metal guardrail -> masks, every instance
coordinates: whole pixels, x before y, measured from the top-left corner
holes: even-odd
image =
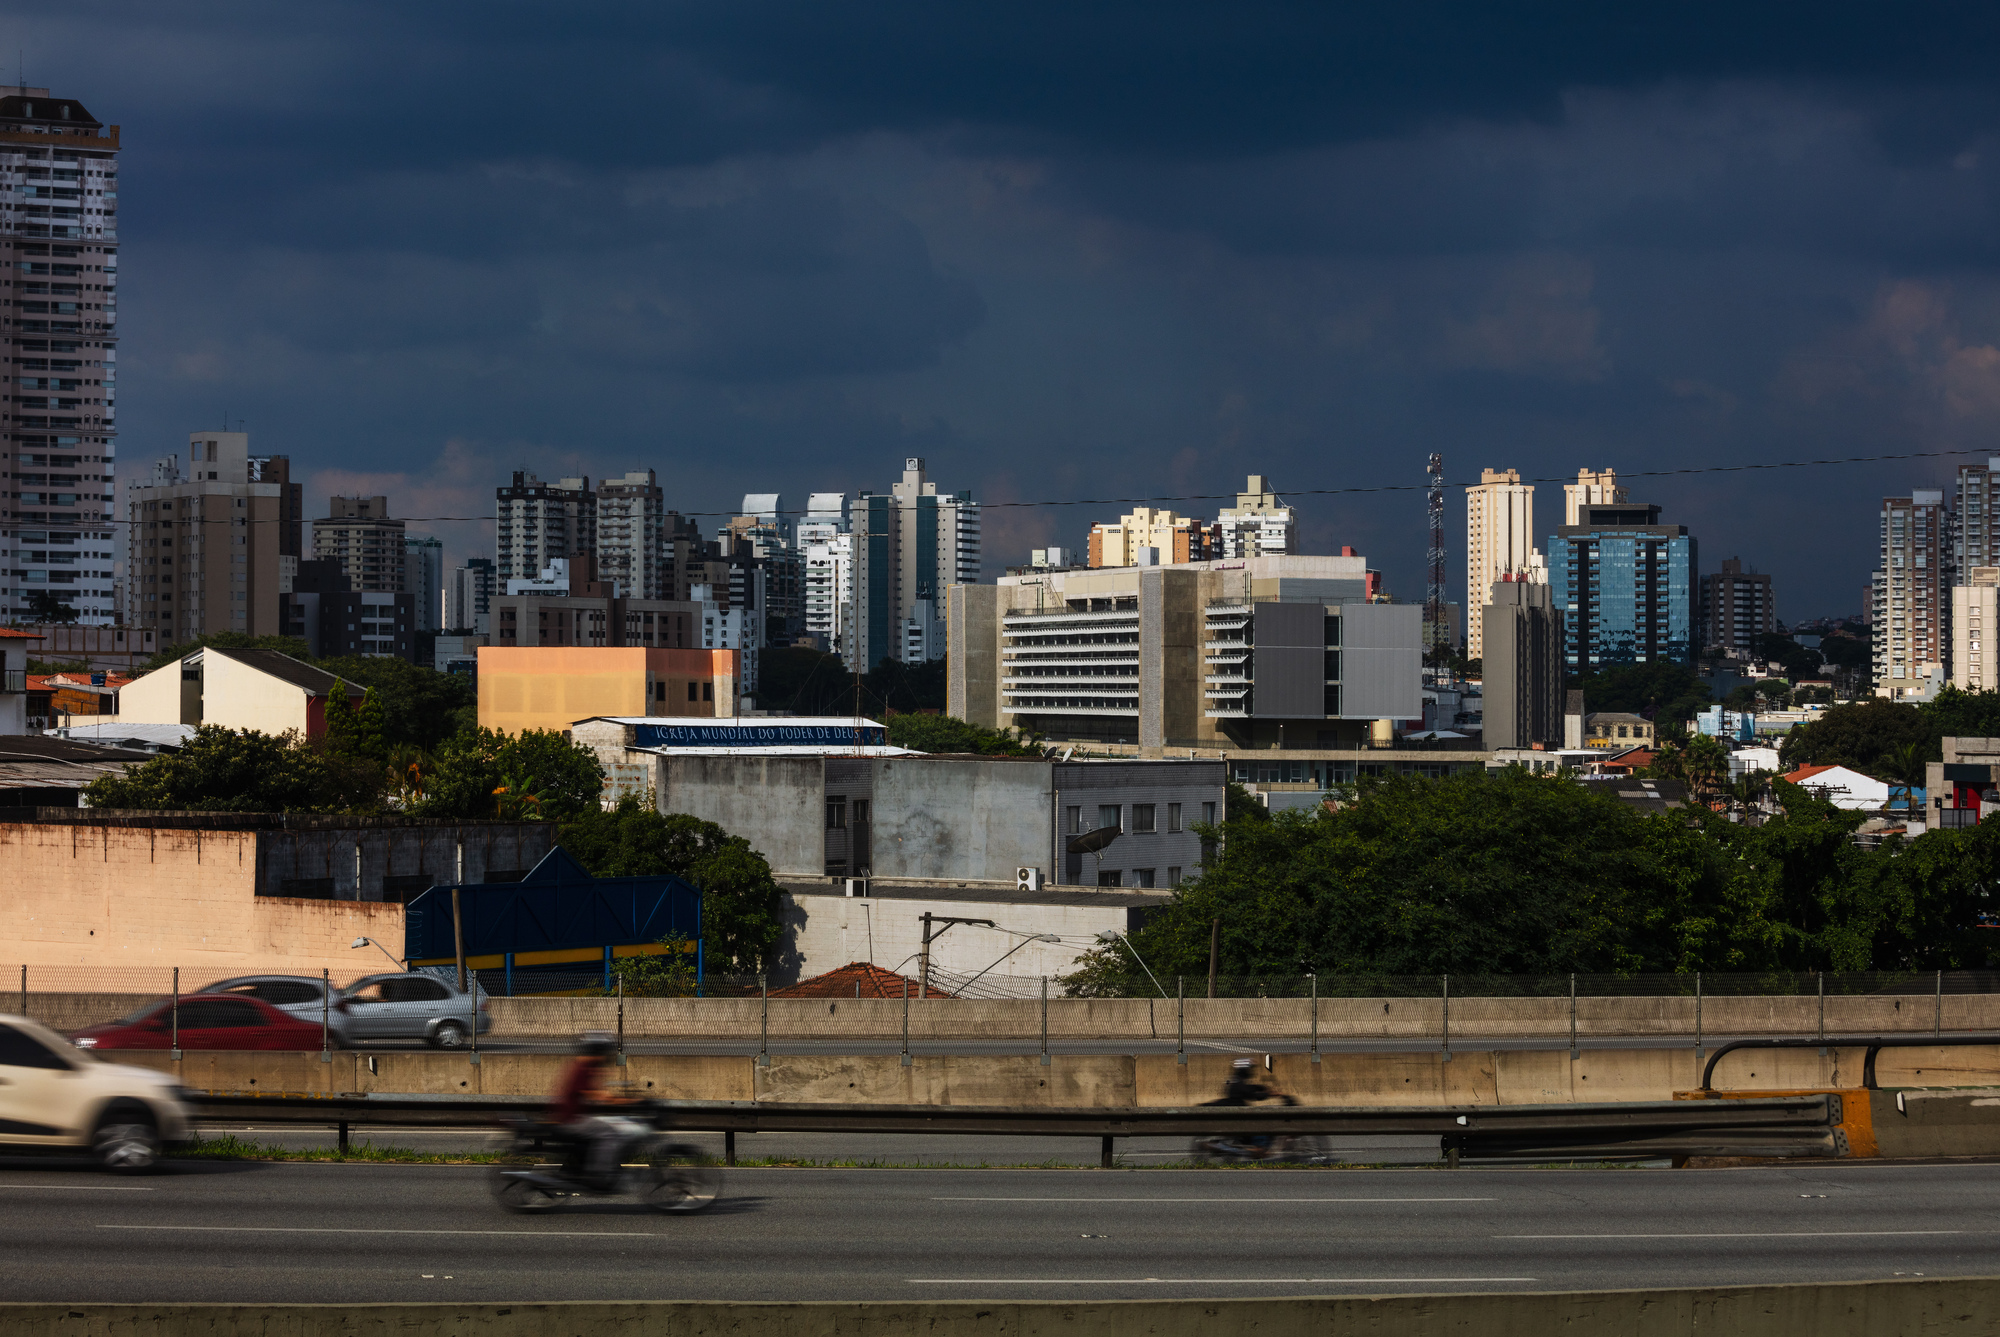
[[[1868,1090],[1878,1089],[1876,1074],[1876,1057],[1883,1048],[1938,1048],[1976,1046],[2000,1046],[2000,1035],[1923,1035],[1817,1039],[1789,1037],[1735,1040],[1721,1045],[1710,1055],[1704,1068],[1701,1091],[1713,1091],[1713,1077],[1717,1064],[1726,1054],[1743,1049],[1779,1049],[1817,1047],[1822,1051],[1832,1048],[1865,1048],[1861,1087]]]
[[[1098,1137],[1108,1167],[1116,1137],[1248,1135],[1439,1135],[1444,1158],[1455,1165],[1459,1158],[1652,1158],[1666,1156],[1831,1156],[1838,1153],[1833,1129],[1840,1121],[1838,1096],[1808,1095],[1719,1102],[1689,1101],[1507,1106],[1312,1107],[1294,1105],[1151,1107],[930,1106],[775,1102],[663,1101],[663,1124],[681,1131],[725,1133],[726,1158],[733,1163],[736,1132],[836,1132]],[[545,1102],[514,1097],[270,1093],[213,1091],[189,1094],[201,1123],[240,1119],[340,1127],[343,1148],[348,1126],[454,1126],[534,1115]]]

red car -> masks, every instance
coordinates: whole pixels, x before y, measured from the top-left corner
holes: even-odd
[[[314,1051],[322,1046],[321,1027],[307,1024],[258,999],[241,995],[199,994],[179,999],[177,1033],[181,1049]],[[70,1039],[81,1049],[171,1049],[175,1034],[174,1003],[153,1003],[128,1017],[75,1032]]]

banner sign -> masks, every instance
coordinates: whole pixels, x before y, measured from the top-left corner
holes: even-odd
[[[671,747],[852,746],[856,744],[885,744],[886,729],[877,725],[789,725],[775,721],[768,724],[725,726],[710,724],[647,724],[635,726],[634,747]]]

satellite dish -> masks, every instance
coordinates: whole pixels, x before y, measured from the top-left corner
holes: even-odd
[[[1112,824],[1071,838],[1067,845],[1067,852],[1072,854],[1093,853],[1100,851],[1106,847],[1122,833],[1121,827]]]

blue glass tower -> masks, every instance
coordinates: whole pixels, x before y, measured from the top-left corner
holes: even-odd
[[[1582,505],[1579,525],[1560,527],[1547,545],[1549,578],[1556,605],[1565,612],[1565,661],[1570,674],[1585,675],[1602,666],[1667,660],[1691,664],[1699,647],[1696,631],[1697,545],[1684,526],[1660,525],[1658,505],[1608,503]]]

